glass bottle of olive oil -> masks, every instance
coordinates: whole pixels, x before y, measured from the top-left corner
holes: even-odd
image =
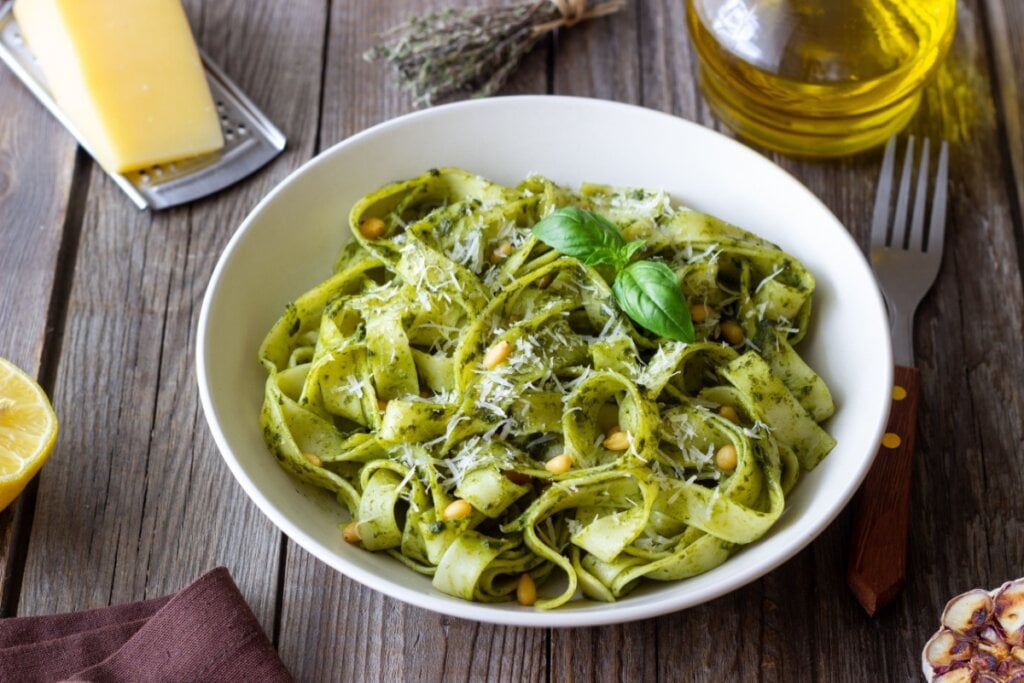
[[[701,83],[706,98],[717,115],[741,135],[758,144],[790,154],[821,157],[845,155],[877,145],[906,125],[921,100],[921,89],[948,51],[955,29],[955,0],[687,0],[687,16],[690,33],[701,62]]]

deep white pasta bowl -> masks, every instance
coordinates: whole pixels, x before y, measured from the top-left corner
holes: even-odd
[[[890,341],[883,303],[869,268],[853,239],[825,206],[800,183],[759,154],[711,130],[668,115],[628,105],[588,99],[537,96],[487,99],[433,108],[385,122],[337,144],[296,170],[257,205],[230,240],[213,273],[200,315],[197,345],[197,373],[203,409],[221,454],[246,493],[285,534],[321,560],[355,580],[407,603],[455,616],[489,622],[531,626],[591,626],[653,617],[708,601],[756,579],[786,561],[813,540],[848,502],[869,468],[885,426],[892,380]],[[744,227],[774,242],[800,259],[817,278],[812,329],[798,349],[833,391],[838,411],[825,425],[839,445],[814,471],[805,474],[787,500],[787,510],[768,534],[704,575],[669,583],[649,582],[614,604],[580,600],[548,613],[517,604],[474,604],[437,592],[429,581],[384,554],[374,554],[344,543],[338,527],[342,512],[327,493],[300,484],[281,469],[264,444],[258,419],[266,375],[256,358],[261,340],[289,302],[328,276],[339,248],[348,240],[347,215],[354,201],[383,184],[442,166],[461,167],[510,186],[534,172],[571,187],[585,181],[667,190],[677,201]]]

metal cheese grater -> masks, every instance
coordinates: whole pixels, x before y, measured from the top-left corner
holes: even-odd
[[[257,170],[279,154],[285,148],[286,138],[219,68],[200,49],[200,54],[211,92],[219,114],[225,146],[216,152],[123,174],[107,172],[139,208],[163,209],[192,201],[221,190]],[[87,143],[55,103],[48,89],[42,72],[32,53],[22,39],[12,12],[13,2],[0,3],[0,57],[29,89],[74,136],[85,150],[91,152]]]

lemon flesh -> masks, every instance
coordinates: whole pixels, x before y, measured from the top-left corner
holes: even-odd
[[[6,508],[21,492],[47,459],[53,447],[58,429],[57,418],[43,389],[27,374],[9,361],[0,356],[0,510]]]

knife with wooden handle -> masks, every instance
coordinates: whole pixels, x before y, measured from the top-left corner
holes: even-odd
[[[894,371],[894,381],[890,414],[877,456],[856,499],[848,574],[848,584],[868,614],[872,615],[892,601],[902,588],[906,578],[906,552],[913,457],[915,438],[920,374],[916,368],[897,365]]]

